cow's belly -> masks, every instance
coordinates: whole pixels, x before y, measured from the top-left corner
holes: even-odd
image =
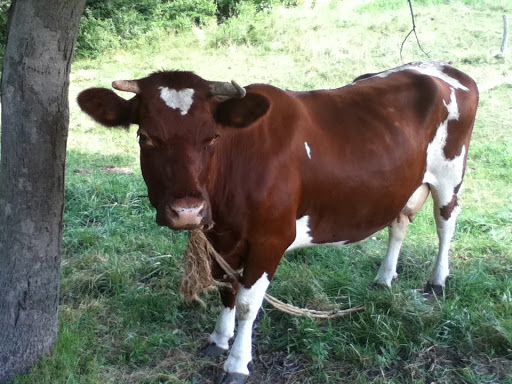
[[[319,245],[328,245],[340,247],[344,246],[350,242],[347,240],[325,243],[315,243],[313,238],[311,235],[311,229],[309,225],[310,216],[306,215],[296,221],[296,236],[294,242],[287,248],[286,252],[297,249]]]
[[[407,216],[411,222],[414,216],[421,208],[425,202],[429,194],[429,188],[427,184],[421,184],[408,199],[406,204],[396,211],[392,210],[388,219],[381,217],[380,220],[374,221],[370,220],[370,217],[375,218],[375,214],[370,213],[363,222],[367,222],[369,225],[362,225],[361,220],[357,224],[357,230],[350,229],[351,225],[356,223],[356,220],[346,220],[346,217],[336,218],[336,215],[325,215],[323,220],[314,220],[310,215],[306,215],[296,220],[296,237],[292,244],[288,247],[286,251],[319,245],[328,245],[340,247],[350,244],[358,243],[365,240],[375,233],[384,228],[393,220],[400,215]],[[316,225],[313,229],[313,221],[316,221]]]
[[[352,239],[334,241],[330,242],[320,241],[315,241],[311,234],[311,229],[309,225],[310,217],[306,215],[296,221],[296,235],[295,239],[291,245],[286,249],[286,252],[291,251],[297,249],[315,246],[325,245],[329,246],[342,247],[351,244],[355,244],[365,240],[377,231],[370,231],[363,234],[358,238],[356,240]]]

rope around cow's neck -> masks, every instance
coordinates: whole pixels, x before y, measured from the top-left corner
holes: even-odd
[[[197,294],[210,289],[216,285],[226,285],[226,283],[219,282],[214,280],[211,274],[211,265],[210,261],[212,258],[217,262],[230,278],[237,282],[241,282],[241,275],[230,266],[227,262],[214,248],[201,230],[191,230],[189,233],[189,241],[185,256],[187,264],[187,271],[182,282],[180,292],[184,298],[197,300],[204,304],[199,298]],[[339,318],[365,309],[363,306],[341,310],[337,309],[329,311],[322,311],[300,308],[283,302],[279,300],[267,293],[265,298],[275,309],[294,316],[327,319]]]

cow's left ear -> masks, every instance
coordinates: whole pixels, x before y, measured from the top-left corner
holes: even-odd
[[[266,114],[270,106],[269,100],[264,96],[254,93],[248,93],[242,98],[238,99],[234,98],[218,103],[214,110],[214,118],[217,123],[226,126],[238,128],[248,127]]]
[[[76,99],[81,109],[99,123],[105,126],[110,127],[122,126],[127,128],[131,123],[138,124],[138,100],[136,96],[129,100],[125,100],[109,89],[103,88],[90,88],[80,93]]]

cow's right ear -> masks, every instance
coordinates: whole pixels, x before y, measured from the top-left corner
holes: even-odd
[[[255,93],[248,93],[244,98],[232,98],[219,103],[216,107],[214,113],[215,122],[228,127],[242,128],[246,127],[254,123],[265,115],[268,111],[270,106],[270,102],[265,96]]]
[[[80,93],[76,99],[81,109],[100,124],[109,127],[114,127],[119,126],[128,127],[131,123],[138,124],[138,100],[136,96],[129,100],[125,100],[111,90],[104,88],[90,88]]]

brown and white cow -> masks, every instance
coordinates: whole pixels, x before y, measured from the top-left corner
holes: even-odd
[[[252,327],[266,290],[283,255],[288,250],[320,244],[345,245],[361,241],[385,227],[389,227],[389,247],[375,282],[389,287],[396,276],[397,259],[409,223],[432,191],[435,218],[440,245],[436,263],[428,283],[431,288],[442,289],[449,272],[448,252],[460,209],[457,198],[464,176],[467,155],[478,102],[477,86],[471,78],[444,62],[410,63],[375,75],[363,75],[350,85],[338,89],[303,92],[285,91],[269,85],[255,84],[243,88],[234,83],[209,82],[189,72],[157,72],[143,79],[113,82],[114,88],[136,94],[128,101],[109,90],[100,88],[87,89],[78,96],[79,107],[101,124],[111,127],[138,124],[141,169],[158,224],[176,230],[201,228],[216,249],[234,269],[243,269],[242,284],[235,283],[235,291],[223,288],[221,295],[224,306],[205,352],[211,354],[225,352],[234,333],[236,312],[238,317],[238,330],[220,383],[243,383],[249,375]],[[213,273],[217,279],[223,279],[224,273],[215,263]]]

